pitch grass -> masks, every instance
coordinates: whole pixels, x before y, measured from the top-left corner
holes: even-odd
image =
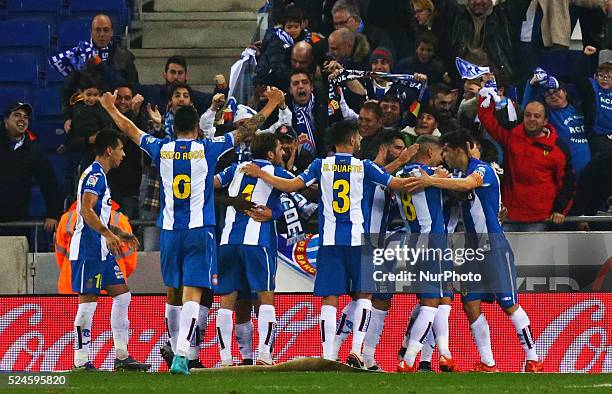
[[[469,373],[454,374],[430,373],[400,374],[321,372],[230,372],[198,373],[187,376],[173,376],[168,373],[111,373],[97,372],[93,373],[81,372],[67,374],[68,382],[67,386],[39,387],[29,386],[18,389],[14,387],[0,387],[1,392],[34,392],[57,393],[69,392],[84,393],[144,393],[161,392],[172,394],[197,392],[202,393],[309,393],[313,392],[366,394],[393,393],[477,393],[484,392],[489,393],[553,393],[612,392],[612,374],[521,374],[499,373],[495,374]]]

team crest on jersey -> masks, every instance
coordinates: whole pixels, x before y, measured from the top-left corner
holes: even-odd
[[[97,183],[99,177],[97,174],[93,174],[89,176],[86,183],[86,186],[90,186],[95,187]]]
[[[181,150],[186,150],[187,148],[187,146],[185,145],[179,145],[178,149],[179,148]]]
[[[116,279],[124,279],[123,274],[120,268],[121,267],[115,266],[114,268]]]
[[[485,167],[478,167],[474,172],[479,175],[483,178],[484,178],[486,171]]]

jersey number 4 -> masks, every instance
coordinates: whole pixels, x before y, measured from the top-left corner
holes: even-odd
[[[186,199],[190,197],[191,191],[191,180],[189,176],[185,174],[179,174],[174,177],[173,184],[173,192],[174,196],[178,199]]]
[[[401,193],[401,200],[403,211],[407,221],[414,221],[416,218],[416,210],[412,202],[412,195],[408,193]]]
[[[335,213],[341,214],[345,213],[349,210],[350,206],[350,200],[349,195],[350,189],[350,185],[348,181],[343,179],[337,179],[333,184],[333,188],[334,192],[337,192],[336,196],[333,201],[332,206]]]

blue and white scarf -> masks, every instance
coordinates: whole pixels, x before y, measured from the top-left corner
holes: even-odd
[[[176,135],[174,131],[174,113],[172,110],[168,110],[164,116],[163,124],[163,128],[162,129],[164,133],[165,138],[169,138],[172,140],[176,139]]]
[[[309,101],[305,106],[301,106],[296,103],[295,102],[293,107],[296,120],[296,130],[298,138],[298,142],[301,149],[304,149],[316,156],[316,147],[314,135],[314,131],[315,125],[312,113],[314,107],[315,101],[314,95],[312,95]]]
[[[108,61],[112,49],[111,44],[105,48],[99,49],[90,41],[79,41],[79,43],[74,47],[65,51],[52,56],[49,59],[49,64],[63,76],[66,77],[76,70],[81,70],[85,68],[87,61],[96,55],[99,55],[102,61]]]
[[[275,29],[274,30],[276,35],[285,45],[289,47],[293,47],[294,45],[294,41],[292,37],[286,32],[281,28],[277,28]]]

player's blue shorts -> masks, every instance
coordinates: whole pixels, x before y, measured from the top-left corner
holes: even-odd
[[[186,286],[206,288],[212,288],[217,279],[217,250],[214,227],[209,226],[199,228],[180,230],[161,230],[160,239],[160,257],[162,278],[165,286],[175,288]]]
[[[447,297],[453,297],[453,292],[452,277],[446,279],[442,276],[447,272],[452,273],[454,269],[452,261],[443,258],[439,260],[418,261],[419,272],[416,274],[424,273],[428,273],[432,277],[436,276],[436,280],[419,282],[420,291],[417,295],[419,299],[431,299]]]
[[[88,259],[71,261],[72,267],[72,290],[81,294],[100,294],[101,290],[110,285],[117,285],[126,283],[122,272],[115,259],[110,253],[105,261]]]
[[[264,246],[248,245],[221,245],[219,249],[218,274],[218,284],[215,288],[215,292],[222,295],[231,293],[235,291],[243,292],[250,292],[273,291],[275,287],[276,263],[276,255],[275,250]]]
[[[361,291],[361,270],[362,266],[361,257],[361,246],[320,246],[317,253],[317,271],[315,280],[314,291],[314,296],[330,296],[334,295],[338,296]]]
[[[462,296],[462,302],[477,300],[490,303],[497,302],[499,306],[505,309],[510,307],[518,303],[517,282],[517,278],[513,252],[509,246],[490,251],[484,252],[483,269],[481,270],[484,284],[466,283],[465,289],[467,291]]]

